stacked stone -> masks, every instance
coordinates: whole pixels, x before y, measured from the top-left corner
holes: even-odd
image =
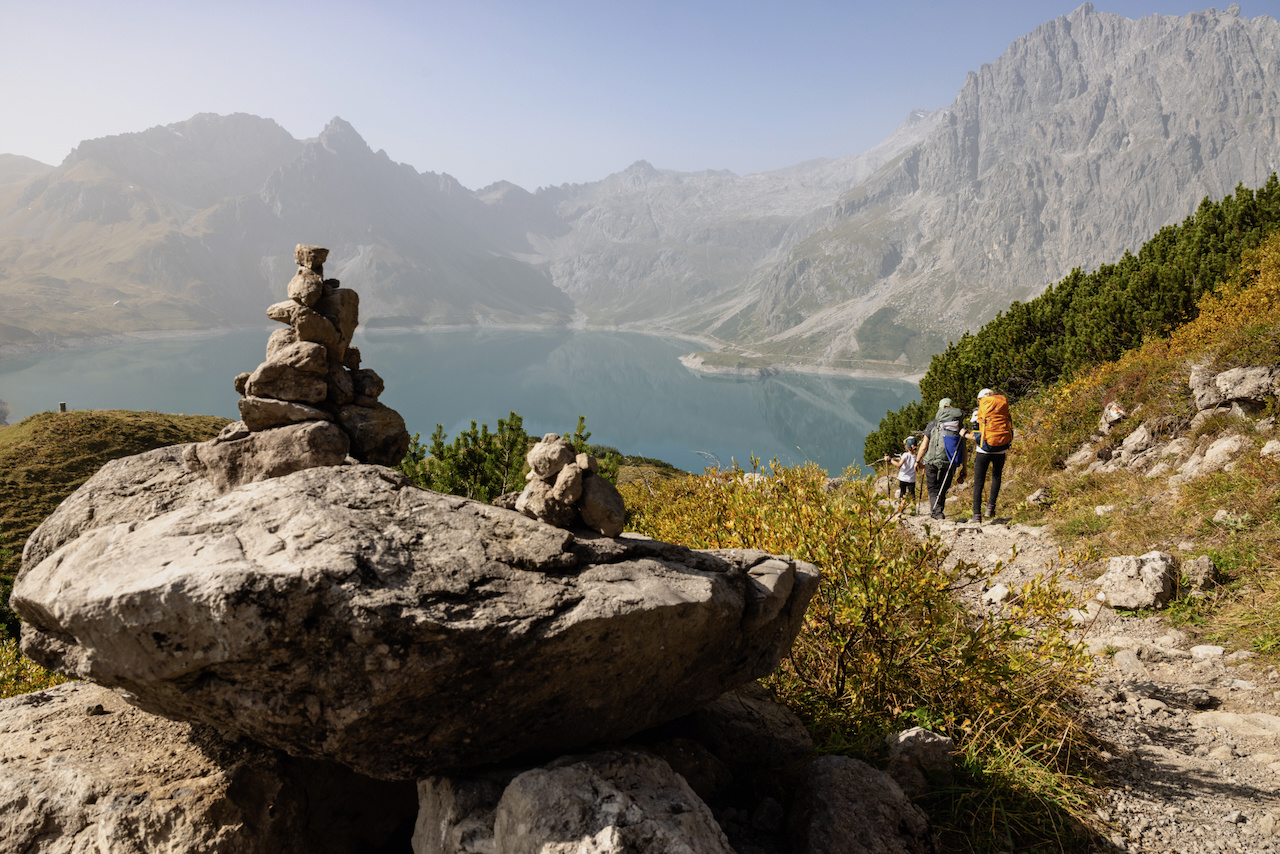
[[[235,377],[241,421],[231,424],[212,442],[196,446],[187,456],[188,467],[205,472],[222,488],[315,466],[341,464],[349,455],[358,461],[393,466],[402,460],[410,441],[402,416],[377,400],[385,385],[376,371],[361,368],[360,350],[350,345],[358,322],[359,294],[322,275],[328,249],[302,244],[294,249],[298,268],[287,289],[289,299],[269,306],[266,316],[287,326],[274,332],[267,341],[266,360],[255,370]]]
[[[606,479],[598,475],[598,462],[594,456],[584,453],[576,453],[569,442],[557,434],[548,432],[528,453],[526,458],[531,470],[527,476],[527,485],[516,500],[514,509],[527,516],[560,527],[571,527],[581,524],[610,537],[618,536],[622,532],[625,519],[625,504],[617,489]]]

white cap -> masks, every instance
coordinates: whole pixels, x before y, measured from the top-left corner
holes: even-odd
[[[990,388],[983,388],[977,395],[978,399],[991,395],[994,393]]]

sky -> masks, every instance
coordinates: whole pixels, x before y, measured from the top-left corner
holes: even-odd
[[[684,171],[727,169],[741,175],[866,151],[889,135],[914,108],[937,109],[951,104],[969,72],[997,59],[1016,38],[1080,5],[1074,0],[991,0],[987,2],[810,0],[629,0],[471,0],[383,2],[379,0],[251,0],[0,0],[0,27],[6,35],[0,70],[0,153],[21,154],[56,166],[80,141],[184,121],[197,113],[248,113],[273,119],[298,139],[314,138],[335,115],[351,123],[371,147],[420,171],[448,173],[473,190],[504,179],[528,189],[598,180],[643,158],[657,168]],[[1096,0],[1095,9],[1135,18],[1148,14],[1184,15],[1209,4],[1171,0]],[[1241,15],[1280,17],[1280,0],[1242,0]]]

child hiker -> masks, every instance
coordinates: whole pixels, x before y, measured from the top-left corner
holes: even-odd
[[[904,439],[904,451],[900,456],[893,458],[886,457],[885,459],[889,464],[898,470],[899,500],[905,499],[909,495],[913,505],[913,513],[916,500],[916,464],[917,460],[915,455],[916,441],[915,436],[909,436]]]

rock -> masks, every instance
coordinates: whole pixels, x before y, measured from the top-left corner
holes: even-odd
[[[1099,420],[1097,428],[1098,433],[1104,436],[1108,435],[1115,425],[1124,419],[1127,414],[1119,404],[1113,401],[1105,406]]]
[[[762,767],[769,769],[782,769],[811,758],[816,749],[811,737],[795,713],[773,700],[766,690],[755,684],[748,684],[738,689],[727,692],[699,708],[692,715],[699,739],[713,754],[732,768]]]
[[[350,373],[344,368],[340,366],[330,371],[327,377],[327,384],[328,394],[326,401],[329,405],[339,407],[352,403],[355,397],[354,384]]]
[[[1220,508],[1211,519],[1215,524],[1229,528],[1237,528],[1241,526],[1243,522],[1242,517],[1233,514],[1225,508]]]
[[[798,854],[937,854],[939,847],[924,813],[910,801],[890,776],[856,759],[834,755],[820,758],[807,765],[795,791],[789,824],[792,838],[792,850]]]
[[[297,335],[292,328],[287,328],[274,330],[269,337],[266,349],[266,361],[274,361],[279,353],[298,341]]]
[[[1127,436],[1121,444],[1123,451],[1127,454],[1138,454],[1150,448],[1155,442],[1155,438],[1145,422]]]
[[[468,852],[494,851],[493,844],[494,811],[512,774],[491,773],[476,776],[442,777],[426,777],[417,782],[419,808],[412,841],[414,854],[464,854]]]
[[[1202,454],[1198,451],[1179,468],[1179,473],[1187,480],[1195,479],[1223,469],[1231,460],[1248,447],[1249,441],[1243,436],[1232,434],[1213,441]]]
[[[955,745],[952,739],[919,727],[914,727],[903,732],[886,735],[886,743],[889,749],[889,760],[888,773],[909,797],[916,797],[937,788],[949,787],[953,782],[953,757],[955,753]]]
[[[1145,477],[1151,479],[1169,476],[1176,471],[1171,465],[1166,462],[1159,462],[1145,473]]]
[[[984,592],[981,596],[981,603],[992,606],[999,606],[1011,597],[1011,590],[1007,585],[1001,584],[997,584],[990,589]]]
[[[360,370],[361,362],[361,355],[358,348],[348,346],[342,360],[342,365],[352,372]]]
[[[303,306],[314,307],[320,302],[324,295],[323,278],[321,274],[301,266],[287,287],[287,293],[290,298]]]
[[[385,386],[383,379],[373,369],[363,369],[350,372],[355,394],[376,399],[383,393]]]
[[[1098,580],[1101,593],[1113,608],[1138,609],[1160,608],[1167,604],[1174,594],[1176,582],[1176,574],[1172,556],[1163,552],[1153,551],[1140,556],[1122,556],[1109,558],[1106,572]]]
[[[537,750],[569,750],[624,736],[683,715],[738,685],[768,674],[788,651],[819,578],[816,567],[788,559],[791,589],[775,620],[749,632],[742,627],[752,614],[749,571],[772,557],[755,552],[702,552],[640,538],[583,538],[477,502],[417,489],[388,468],[360,465],[310,469],[249,484],[212,498],[207,482],[186,476],[172,455],[147,458],[151,480],[163,489],[163,507],[140,501],[108,502],[133,489],[138,463],[110,469],[124,484],[100,473],[62,505],[31,538],[40,561],[22,566],[11,604],[24,620],[22,650],[43,666],[128,691],[139,707],[174,718],[204,722],[301,756],[332,759],[374,777],[406,779]]]
[[[287,300],[267,307],[267,316],[271,319],[289,325],[295,334],[297,340],[319,343],[331,352],[337,352],[340,342],[339,334],[332,322],[315,310],[291,300]],[[341,361],[341,353],[336,357]]]
[[[40,563],[60,547],[91,528],[151,519],[170,511],[180,502],[214,497],[218,493],[206,479],[188,470],[183,462],[184,454],[191,445],[163,447],[137,455],[109,461],[60,505],[30,536],[23,551],[23,559],[34,565]]]
[[[242,421],[250,431],[261,431],[301,422],[316,421],[331,421],[333,417],[323,410],[301,403],[246,395],[237,402]]]
[[[544,479],[554,479],[561,468],[576,459],[576,454],[568,441],[553,433],[548,433],[529,450],[526,459],[534,476]]]
[[[348,288],[336,288],[316,305],[316,310],[331,323],[337,332],[338,342],[331,350],[336,361],[341,362],[358,325],[359,307],[359,295],[355,290]]]
[[[583,479],[582,494],[578,503],[578,508],[585,525],[607,536],[615,537],[622,533],[625,524],[626,512],[624,500],[614,485],[603,477],[595,476]]]
[[[268,363],[281,364],[305,373],[325,375],[331,370],[327,352],[323,346],[314,342],[296,341],[271,348],[269,341],[268,350],[273,350],[272,355],[267,358]]]
[[[676,737],[655,742],[648,747],[683,778],[700,798],[705,801],[715,800],[725,793],[734,782],[734,775],[729,766],[700,742],[692,739]]]
[[[1222,404],[1225,400],[1213,380],[1215,375],[1206,365],[1195,365],[1190,368],[1189,383],[1197,410],[1207,410]]]
[[[240,485],[289,474],[310,467],[343,465],[350,445],[347,435],[334,423],[322,421],[307,421],[251,433],[244,437],[229,441],[215,441],[187,446],[184,459],[188,469],[207,478],[220,493]]]
[[[1027,503],[1036,506],[1050,506],[1052,502],[1049,492],[1046,488],[1040,487],[1027,497]]]
[[[410,438],[403,419],[395,410],[379,403],[372,406],[347,405],[340,408],[338,414],[338,422],[350,437],[350,454],[359,461],[388,466],[398,465],[403,459],[409,447]]]
[[[375,850],[403,836],[401,828],[412,822],[417,804],[412,783],[386,783],[358,775],[339,765],[299,759],[249,742],[231,743],[207,728],[157,717],[134,708],[113,692],[90,683],[69,683],[0,701],[0,849],[16,852],[225,852],[231,854],[270,852],[345,854],[359,850]]]
[[[1273,459],[1280,460],[1280,440],[1271,439],[1265,443],[1260,452],[1261,456]]]
[[[1242,714],[1216,711],[1194,713],[1190,718],[1191,723],[1196,726],[1208,728],[1221,728],[1234,735],[1247,738],[1280,739],[1280,717],[1263,713]]]
[[[658,757],[632,750],[617,750],[579,758],[565,758],[517,776],[505,790],[494,814],[494,851],[533,854],[556,851],[580,851],[604,854],[735,854],[710,811],[685,782]]]
[[[526,483],[525,488],[518,498],[515,507],[516,511],[530,518],[558,527],[570,527],[578,516],[578,511],[573,503],[556,498],[554,485],[536,477]]]
[[[575,851],[664,854],[668,852],[732,852],[708,808],[661,759],[647,753],[623,749],[577,758],[564,758],[511,778],[493,774],[480,777],[428,778],[419,782],[419,817],[413,841],[415,854],[460,854],[464,852],[530,852]]]
[[[1131,649],[1122,649],[1115,654],[1112,659],[1113,664],[1123,673],[1131,679],[1145,681],[1149,679],[1150,675],[1135,651]]]
[[[1187,437],[1179,437],[1169,442],[1161,449],[1159,454],[1162,459],[1172,456],[1179,457],[1184,457],[1190,454],[1194,449],[1192,441]]]
[[[247,426],[243,421],[233,421],[223,427],[215,437],[215,441],[221,442],[225,442],[247,437],[250,432]]]
[[[1190,650],[1193,656],[1204,658],[1214,658],[1221,657],[1226,653],[1223,647],[1215,645],[1195,645]]]
[[[267,398],[284,401],[312,404],[322,402],[328,394],[328,385],[324,375],[300,370],[285,364],[276,362],[266,362],[259,366],[251,375],[245,384],[244,393],[245,397]]]
[[[318,272],[322,272],[322,265],[327,259],[329,252],[327,248],[312,245],[298,244],[295,248],[294,253],[295,263],[299,266]]]
[[[583,471],[574,461],[563,467],[556,476],[551,492],[554,499],[571,506],[575,504],[582,495],[583,487]]]
[[[1271,367],[1256,366],[1234,368],[1217,374],[1213,381],[1223,400],[1238,401],[1248,401],[1264,404],[1276,394],[1274,371]]]
[[[1217,586],[1221,579],[1217,568],[1212,559],[1208,555],[1203,555],[1188,561],[1184,561],[1182,568],[1190,589],[1195,590],[1208,590]]]
[[[1064,463],[1064,468],[1069,471],[1072,471],[1084,468],[1096,460],[1097,456],[1096,448],[1088,443],[1087,443],[1066,459]]]
[[[238,394],[244,395],[247,382],[251,374],[248,372],[242,372],[235,377],[233,381],[233,386]]]

